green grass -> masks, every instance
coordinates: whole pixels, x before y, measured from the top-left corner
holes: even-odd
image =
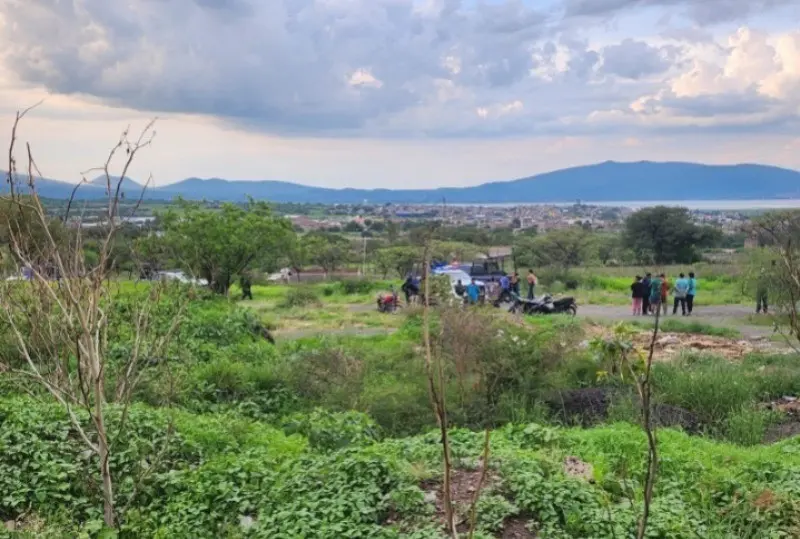
[[[543,291],[556,279],[562,284],[569,280],[574,280],[578,285],[577,290],[564,292],[576,296],[581,303],[603,305],[625,305],[630,303],[630,287],[635,275],[644,275],[647,270],[637,267],[606,267],[602,266],[571,270],[565,275],[547,269],[542,274],[552,282],[542,281]],[[651,273],[658,274],[663,271],[671,282],[678,278],[678,274],[682,272],[686,274],[692,270],[696,272],[698,280],[698,293],[696,301],[700,305],[727,305],[747,303],[751,301],[750,297],[744,292],[739,267],[734,265],[715,266],[711,265],[699,265],[691,268],[684,266],[669,266],[662,268],[650,268]]]
[[[654,368],[655,378],[654,386],[660,400],[692,411],[719,434],[724,434],[731,417],[750,413],[757,404],[785,395],[797,395],[800,390],[800,363],[795,355],[769,356],[752,354],[740,362],[733,362],[712,356],[689,354],[671,362],[657,364]]]
[[[661,318],[659,321],[659,331],[669,333],[680,333],[697,334],[729,338],[732,339],[739,339],[743,336],[740,331],[736,329],[727,327],[717,326],[695,320],[687,321],[687,320],[671,318]],[[628,322],[643,329],[651,330],[654,322],[637,321]]]

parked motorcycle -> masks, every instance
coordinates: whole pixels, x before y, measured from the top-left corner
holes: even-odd
[[[383,294],[377,297],[377,303],[378,311],[382,313],[391,313],[396,311],[399,305],[399,299],[397,293],[391,294]]]
[[[529,315],[536,314],[558,314],[567,313],[575,316],[577,313],[577,303],[573,297],[566,297],[554,301],[550,295],[546,295],[533,299],[525,299],[521,297],[516,297],[514,302],[509,309],[509,313],[520,313]]]

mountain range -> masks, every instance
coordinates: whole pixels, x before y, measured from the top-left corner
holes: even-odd
[[[248,197],[276,202],[343,204],[350,203],[440,203],[445,200],[449,203],[533,203],[582,201],[711,200],[727,200],[800,198],[800,172],[772,166],[748,164],[732,165],[710,165],[676,162],[608,162],[569,168],[510,181],[487,183],[475,186],[403,190],[377,189],[337,189],[307,186],[283,181],[238,181],[215,178],[210,179],[190,178],[166,186],[148,189],[144,198],[151,200],[169,200],[179,196],[189,200],[244,201]],[[37,190],[42,198],[67,199],[72,192],[73,184],[49,179],[37,179]],[[78,188],[76,198],[88,200],[106,197],[105,180],[99,178]],[[141,186],[127,177],[123,183],[123,190],[128,198],[140,196]]]

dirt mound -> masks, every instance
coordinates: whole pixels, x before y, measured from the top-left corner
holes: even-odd
[[[548,400],[548,404],[555,415],[562,421],[568,424],[575,424],[585,427],[591,427],[607,419],[611,403],[614,398],[625,398],[620,393],[606,388],[583,388],[561,391]],[[654,422],[661,427],[679,427],[688,432],[695,433],[701,429],[701,423],[698,417],[689,410],[665,404],[655,404],[653,414]]]
[[[759,349],[750,340],[738,340],[722,337],[684,333],[666,333],[661,335],[656,339],[654,359],[658,361],[668,360],[685,351],[707,352],[730,359],[738,359]],[[651,336],[648,332],[636,335],[635,344],[639,349],[649,351]]]
[[[771,353],[790,353],[791,349],[769,341],[766,337],[754,337],[747,339],[740,338],[736,339],[725,337],[688,333],[659,332],[655,345],[654,356],[654,361],[668,361],[685,351],[705,352],[721,356],[731,360],[735,360],[754,352]],[[646,356],[649,352],[652,336],[652,331],[640,331],[633,336],[632,341],[637,350]],[[614,329],[600,325],[588,326],[587,333],[590,337],[611,338]]]

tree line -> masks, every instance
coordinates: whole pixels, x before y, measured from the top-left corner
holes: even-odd
[[[413,270],[422,260],[422,238],[430,229],[430,222],[368,220],[345,224],[349,234],[318,230],[306,232],[297,230],[268,203],[253,201],[243,204],[223,204],[211,209],[198,202],[179,201],[156,214],[156,221],[144,227],[122,226],[114,238],[110,256],[106,261],[114,270],[134,276],[143,265],[159,269],[181,269],[207,281],[214,292],[226,294],[236,279],[245,272],[272,272],[289,267],[297,276],[312,268],[330,274],[348,267],[362,269],[382,278],[401,278]],[[627,218],[619,232],[597,231],[588,226],[575,225],[541,232],[534,228],[515,230],[509,227],[491,229],[474,226],[436,226],[431,234],[431,258],[440,260],[468,262],[481,255],[488,255],[492,246],[511,246],[515,267],[556,267],[566,269],[589,264],[609,265],[691,263],[698,261],[703,248],[741,246],[743,233],[734,238],[711,226],[694,224],[687,209],[658,206],[639,210]],[[83,251],[88,262],[95,263],[105,236],[101,229],[82,230]],[[58,220],[52,219],[49,231],[66,244],[72,231]],[[19,262],[6,255],[6,271]],[[36,235],[45,233],[43,229],[33,231],[32,244],[36,243]],[[7,242],[8,230],[0,234],[0,241]]]

